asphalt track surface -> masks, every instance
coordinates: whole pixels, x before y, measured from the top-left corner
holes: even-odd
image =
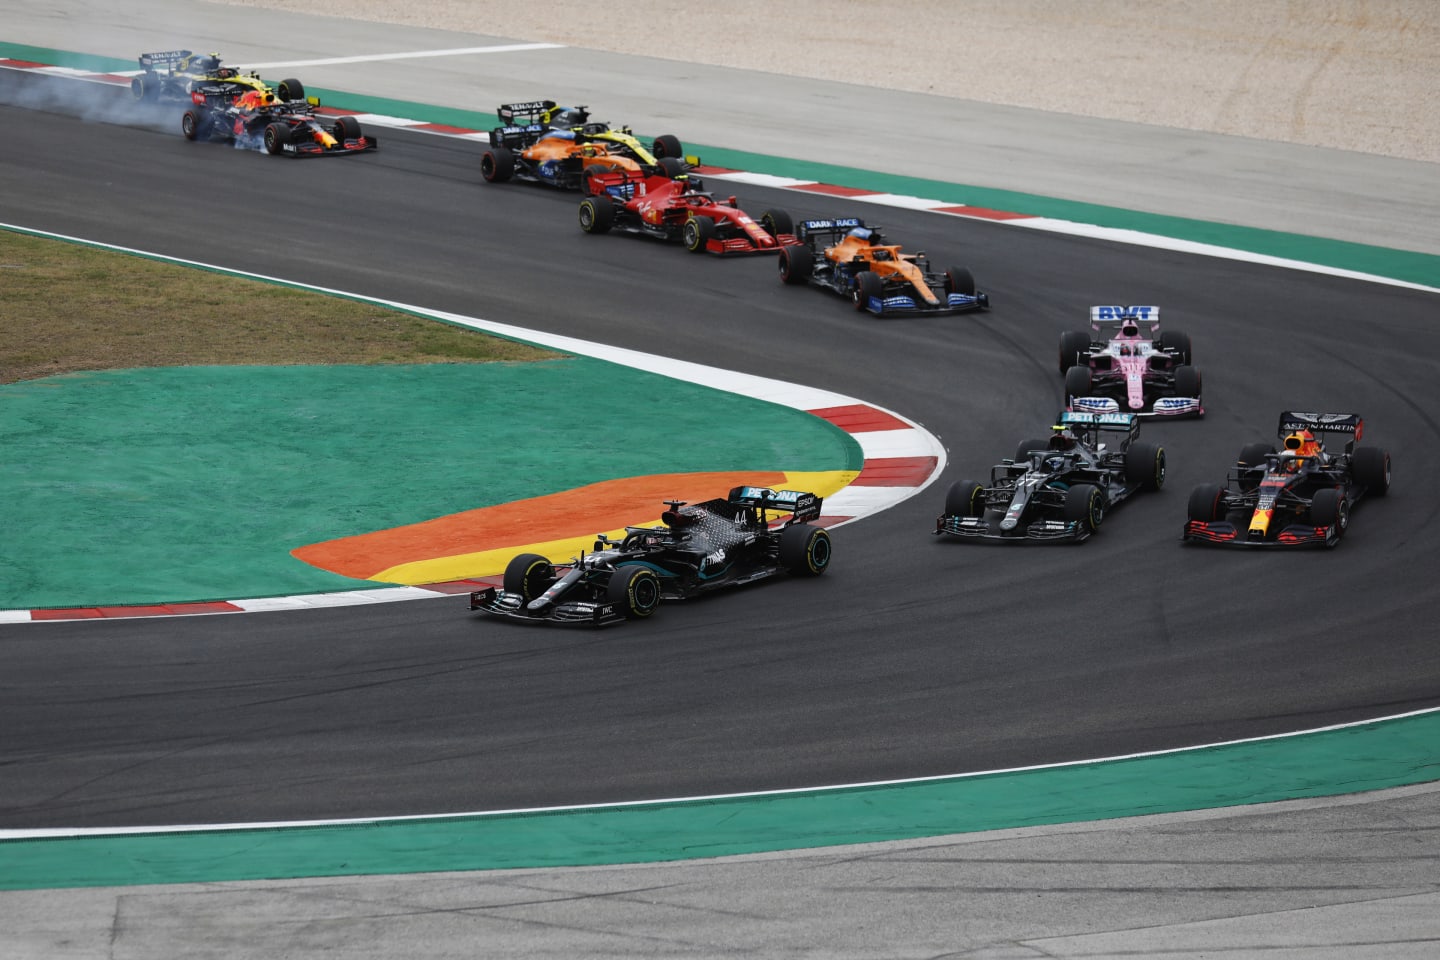
[[[586,237],[574,224],[575,196],[535,188],[478,183],[475,144],[390,132],[381,154],[339,162],[291,163],[181,139],[169,130],[107,125],[104,152],[87,149],[97,130],[70,117],[4,108],[12,155],[52,161],[14,164],[13,219],[92,239],[518,324],[845,392],[911,416],[947,442],[951,468],[932,492],[837,533],[837,565],[823,580],[736,592],[605,634],[516,629],[467,616],[461,599],[373,609],[55,627],[7,632],[4,656],[14,692],[0,709],[12,750],[5,826],[120,825],[375,816],[618,801],[946,774],[1146,751],[1310,728],[1437,705],[1440,668],[1429,634],[1440,600],[1430,561],[1437,511],[1421,479],[1436,469],[1433,298],[1419,292],[886,209],[890,235],[973,271],[996,305],[988,315],[878,322],[817,291],[782,287],[769,260],[718,261],[627,237]],[[1210,412],[1205,421],[1146,426],[1170,454],[1167,490],[1121,507],[1082,549],[994,549],[930,538],[944,483],[974,475],[1047,426],[1061,399],[1053,345],[1090,302],[1160,303],[1171,328],[1193,330]],[[1392,497],[1363,504],[1340,551],[1277,556],[1183,548],[1176,542],[1189,489],[1220,477],[1242,443],[1270,437],[1284,408],[1361,411],[1370,441],[1393,449],[1398,474]],[[747,208],[786,207],[797,217],[871,212],[843,202],[748,187]],[[633,443],[664,443],[664,397],[636,398]],[[584,430],[583,384],[572,401],[556,398],[555,430]]]
[[[884,223],[897,238],[971,265],[997,303],[993,314],[942,323],[864,321],[817,292],[780,289],[764,262],[717,263],[619,238],[583,238],[572,224],[574,197],[477,184],[474,146],[389,133],[383,154],[352,163],[286,166],[286,198],[261,204],[232,188],[267,159],[220,150],[202,166],[169,131],[108,127],[105,157],[84,149],[94,132],[65,117],[1,108],[11,155],[54,159],[31,169],[12,163],[14,220],[103,240],[521,323],[830,387],[909,414],[948,441],[951,479],[977,474],[1052,416],[1060,394],[1051,358],[1056,337],[1088,302],[1155,302],[1196,335],[1210,417],[1155,429],[1172,457],[1168,490],[1118,510],[1098,538],[1078,550],[989,550],[928,540],[936,505],[924,497],[837,533],[838,565],[825,580],[719,597],[619,634],[506,631],[468,619],[460,601],[287,615],[73,624],[4,631],[4,671],[18,693],[0,708],[11,754],[5,826],[142,823],[468,809],[943,773],[1255,735],[1435,705],[1433,505],[1422,480],[1435,466],[1433,301],[1409,291],[887,211]],[[1397,461],[1392,497],[1364,505],[1337,553],[1258,557],[1180,548],[1175,541],[1190,487],[1217,478],[1242,442],[1272,436],[1275,412],[1288,405],[1358,410]],[[745,205],[825,214],[837,205],[744,188]],[[636,426],[641,442],[661,431],[660,417]]]

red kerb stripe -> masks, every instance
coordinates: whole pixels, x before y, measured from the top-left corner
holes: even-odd
[[[906,429],[910,429],[910,425],[888,413],[863,404],[848,405],[810,410],[811,414],[826,420],[851,433]]]
[[[938,464],[938,458],[929,456],[915,457],[877,458],[865,460],[862,470],[852,485],[863,486],[920,486],[934,472]]]

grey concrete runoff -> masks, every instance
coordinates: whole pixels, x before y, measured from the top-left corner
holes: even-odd
[[[1335,799],[735,858],[616,867],[13,892],[0,893],[0,956],[8,960],[186,959],[263,957],[570,957],[1041,958],[1156,957],[1219,960],[1408,960],[1440,956],[1440,784]],[[502,100],[536,96],[585,98],[604,118],[700,143],[1440,254],[1440,168],[1366,154],[1104,121],[789,77],[570,50],[295,67],[308,85],[486,111]],[[181,46],[220,50],[232,63],[296,61],[396,51],[452,49],[527,38],[458,34],[176,0],[59,0],[44,4],[0,0],[6,41],[113,56]]]

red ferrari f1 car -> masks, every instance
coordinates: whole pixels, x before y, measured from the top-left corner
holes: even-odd
[[[735,196],[719,199],[704,190],[701,179],[685,173],[673,177],[618,170],[597,172],[589,175],[586,189],[589,194],[580,204],[578,217],[581,230],[594,234],[615,230],[681,242],[692,252],[724,255],[766,253],[799,242],[793,234],[793,220],[785,210],[767,209],[757,221],[740,209]]]

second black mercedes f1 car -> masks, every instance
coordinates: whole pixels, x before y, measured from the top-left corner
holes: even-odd
[[[813,493],[748,486],[733,488],[727,496],[689,505],[679,500],[667,501],[662,526],[628,526],[620,539],[598,536],[593,551],[560,566],[537,554],[521,554],[512,559],[505,570],[502,589],[490,588],[470,594],[470,609],[513,620],[598,626],[652,616],[662,601],[688,599],[713,590],[749,583],[783,574],[817,576],[824,573],[831,560],[831,540],[826,530],[809,522],[819,517],[822,499]]]

